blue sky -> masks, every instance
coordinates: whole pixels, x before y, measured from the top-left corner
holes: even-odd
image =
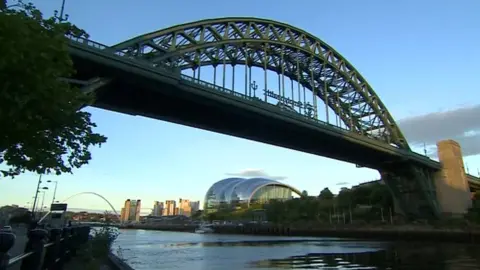
[[[93,40],[111,45],[138,35],[182,23],[203,19],[232,16],[260,17],[287,23],[312,33],[333,47],[352,63],[376,91],[396,120],[409,119],[422,115],[478,105],[478,86],[480,82],[478,71],[480,40],[478,33],[480,25],[480,2],[475,0],[454,1],[410,0],[393,2],[380,0],[358,1],[335,0],[329,1],[297,0],[294,5],[288,5],[286,1],[246,0],[242,1],[196,0],[170,1],[146,0],[137,1],[115,0],[67,0],[66,9],[71,21],[88,32]],[[326,186],[337,192],[341,182],[347,182],[347,186],[378,178],[378,172],[367,169],[357,169],[354,165],[299,152],[146,118],[129,116],[92,108],[88,108],[100,131],[110,139],[102,148],[94,149],[91,163],[71,175],[44,177],[59,182],[57,198],[64,199],[78,192],[93,191],[107,197],[118,210],[126,198],[141,198],[145,208],[150,208],[154,200],[186,198],[202,201],[205,192],[212,183],[226,177],[228,173],[235,173],[249,169],[262,170],[269,175],[287,177],[284,182],[315,195]],[[33,200],[37,175],[25,174],[13,179],[0,180],[0,205],[13,203],[23,205]],[[69,200],[70,207],[107,210],[108,205],[95,196],[83,195]],[[60,9],[61,0],[32,1],[48,16],[56,9]],[[480,155],[474,155],[464,158],[473,173],[480,164]],[[46,196],[46,201],[51,200],[51,191]]]

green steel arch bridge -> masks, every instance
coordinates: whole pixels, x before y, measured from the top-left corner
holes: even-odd
[[[83,91],[96,93],[96,100],[93,106],[122,113],[144,116],[271,144],[348,162],[378,170],[392,192],[401,211],[410,216],[436,217],[441,211],[436,198],[433,174],[442,168],[439,163],[412,151],[406,139],[383,103],[368,83],[349,62],[325,42],[302,30],[280,22],[255,18],[221,18],[194,22],[175,26],[139,36],[113,46],[104,45],[91,40],[70,36],[69,48],[77,73],[69,82],[82,85]],[[471,185],[480,185],[478,179],[471,178]]]

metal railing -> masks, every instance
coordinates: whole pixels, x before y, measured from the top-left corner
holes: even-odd
[[[345,127],[340,127],[330,123],[323,121],[312,116],[305,115],[300,113],[282,109],[275,105],[264,101],[257,97],[253,97],[242,94],[233,90],[216,85],[206,81],[200,80],[191,76],[181,74],[180,79],[203,87],[215,90],[232,95],[236,97],[255,102],[264,106],[268,106],[271,109],[279,110],[286,113],[292,118],[301,119],[305,119],[321,126],[325,127],[329,127],[338,131],[362,135],[377,140],[379,139],[372,135],[367,135],[358,133],[351,131]],[[110,55],[115,55],[149,68],[157,72],[166,72],[170,74],[176,75],[174,70],[170,67],[160,66],[144,60],[132,56],[123,52],[114,49],[108,46],[88,39],[71,36],[67,36],[71,41],[103,51]]]
[[[257,97],[253,97],[245,95],[230,89],[226,88],[204,81],[195,78],[187,75],[181,74],[180,76],[180,80],[209,89],[211,89],[234,96],[234,97],[241,98],[250,102],[258,103],[258,105],[265,106],[273,110],[281,111],[288,117],[299,120],[307,120],[315,124],[348,134],[352,134],[369,138],[378,142],[382,142],[381,138],[375,135],[352,131],[344,127],[340,127],[330,123],[321,120],[314,117],[296,112],[283,109],[273,104],[264,101]],[[144,60],[114,49],[108,46],[88,39],[72,36],[67,36],[71,41],[97,49],[106,53],[109,55],[115,55],[128,60],[139,65],[144,66],[156,72],[165,73],[176,75],[177,74],[173,67],[160,66]],[[435,162],[430,158],[412,151],[411,157],[415,159],[427,162]]]
[[[41,229],[34,229],[27,232],[28,241],[25,244],[25,252],[15,257],[11,258],[9,252],[15,244],[17,236],[12,232],[4,230],[0,231],[0,270],[14,269],[27,270],[54,269],[63,269],[65,264],[75,255],[78,248],[89,240],[90,230],[90,226],[79,226],[75,227],[68,227],[61,229],[54,228],[49,230]]]
[[[164,72],[173,73],[173,69],[166,66],[162,66],[145,60],[115,49],[109,46],[102,44],[101,43],[84,38],[70,35],[65,36],[72,42],[85,46],[89,48],[93,48],[104,53],[109,56],[114,55],[134,63],[147,67],[156,71]]]
[[[283,110],[277,106],[261,100],[260,98],[248,96],[227,88],[222,87],[187,75],[181,74],[179,79],[189,82],[202,86],[206,88],[213,89],[225,93],[230,94],[236,97],[245,99],[251,101],[262,103],[262,105],[268,105],[277,110],[280,110],[289,114],[295,118],[307,119],[308,120],[314,122],[323,126],[327,126],[344,132],[348,132],[349,130],[326,122],[307,115],[301,114],[297,112],[293,112],[285,110]],[[147,61],[132,56],[120,51],[114,49],[106,45],[87,39],[79,37],[68,35],[67,38],[74,42],[103,51],[111,55],[116,55],[129,60],[132,61],[132,60],[141,65],[144,65],[150,68],[160,69],[161,72],[165,72],[174,73],[174,71],[170,70],[166,67],[159,66]]]

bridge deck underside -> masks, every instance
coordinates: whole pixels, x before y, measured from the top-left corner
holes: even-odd
[[[308,124],[298,125],[285,121],[285,117],[279,117],[275,113],[259,110],[254,110],[244,105],[229,101],[220,97],[211,95],[199,95],[199,91],[189,91],[189,87],[180,85],[176,82],[164,83],[135,76],[130,73],[103,66],[93,66],[91,62],[80,59],[74,59],[78,72],[77,77],[85,79],[100,75],[116,78],[109,86],[97,93],[97,101],[95,107],[136,115],[140,115],[170,122],[249,139],[270,144],[353,163],[363,166],[378,169],[387,168],[392,164],[402,162],[401,157],[393,156],[387,153],[383,153],[366,145],[334,135],[322,132]]]
[[[160,80],[140,75],[125,69],[121,69],[73,56],[77,71],[77,79],[89,79],[93,77],[104,77],[113,78],[112,83],[97,92],[97,101],[93,106],[123,113],[148,117],[253,140],[352,163],[382,171],[403,171],[412,164],[401,155],[376,149],[367,143],[363,143],[346,136],[341,136],[324,128],[308,122],[303,123],[284,116],[278,111],[267,110],[261,107],[255,108],[248,103],[236,100],[217,94],[212,94],[183,83],[177,79],[170,79]],[[401,194],[406,188],[404,184],[398,186],[401,181],[389,181],[385,179],[395,196],[401,200],[407,194]],[[425,191],[417,183],[407,188],[410,198],[425,198]],[[413,209],[417,203],[416,200],[408,200],[410,205],[403,208]],[[427,180],[409,176],[410,183]]]

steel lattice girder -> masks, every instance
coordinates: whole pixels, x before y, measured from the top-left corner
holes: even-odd
[[[172,27],[140,36],[111,47],[138,58],[142,58],[160,66],[170,66],[182,69],[187,69],[210,65],[215,67],[220,64],[255,66],[282,74],[299,83],[312,91],[332,109],[352,131],[396,146],[403,149],[410,149],[405,138],[385,106],[367,82],[352,65],[331,47],[311,34],[289,25],[269,20],[250,18],[220,18],[189,23]]]

